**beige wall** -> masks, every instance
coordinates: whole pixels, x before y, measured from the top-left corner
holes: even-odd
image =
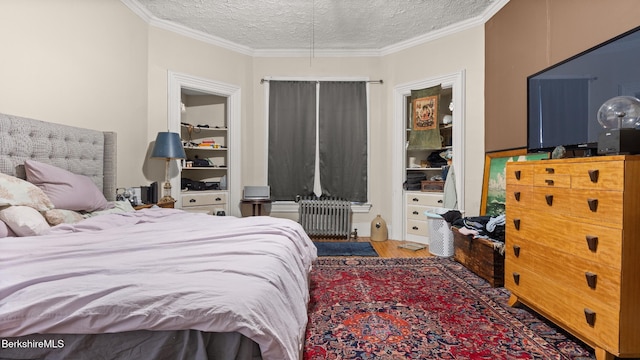
[[[636,0],[548,0],[542,1],[520,0],[512,0],[486,23],[486,113],[485,143],[487,152],[527,146],[526,93],[526,77],[631,29],[640,25],[640,3]]]
[[[386,110],[386,119],[393,119],[392,91],[395,86],[419,80],[464,70],[466,79],[465,87],[464,144],[462,151],[464,155],[464,179],[457,178],[458,181],[465,181],[465,211],[468,216],[474,216],[479,214],[483,173],[484,153],[484,144],[483,140],[484,124],[484,30],[482,25],[413,48],[384,57],[383,63],[384,71],[384,80],[387,85],[384,101],[387,105]],[[387,121],[385,130],[385,134],[391,134],[392,127],[397,125]],[[389,146],[391,139],[387,138],[387,144],[385,148],[390,152]],[[388,166],[394,161],[400,161],[395,159],[387,159]],[[387,183],[390,174],[383,174]]]
[[[149,27],[148,102],[148,126],[145,133],[149,146],[154,140],[158,131],[167,131],[168,111],[168,71],[184,74],[231,85],[241,88],[242,120],[241,126],[243,135],[246,131],[247,116],[250,116],[250,108],[246,105],[252,103],[252,58],[247,56],[154,27]],[[144,167],[144,176],[151,181],[162,181],[164,177],[164,164],[158,159],[148,159]],[[243,162],[241,166],[245,169],[248,165]],[[151,151],[150,147],[147,150],[147,156]]]
[[[118,186],[136,186],[144,183],[141,171],[146,146],[147,90],[147,25],[118,0],[31,0],[27,1],[2,1],[0,12],[0,112],[70,125],[118,132]]]
[[[287,58],[251,57],[147,25],[118,0],[14,0],[3,2],[0,18],[0,42],[3,52],[0,62],[0,112],[78,126],[118,132],[118,186],[136,186],[163,179],[163,164],[148,159],[149,147],[158,131],[167,129],[167,71],[187,74],[240,87],[242,96],[242,185],[261,184],[266,180],[265,156],[266,142],[264,86],[259,83],[264,76],[329,77],[368,77],[373,80],[384,79],[384,85],[371,84],[371,200],[373,207],[369,214],[358,214],[354,220],[361,234],[368,233],[368,224],[378,212],[389,222],[392,208],[391,167],[398,159],[392,159],[393,107],[393,90],[396,85],[462,70],[466,72],[466,121],[467,144],[464,150],[466,161],[467,211],[473,214],[478,208],[482,175],[482,149],[483,109],[484,30],[482,26],[387,56],[351,58]]]

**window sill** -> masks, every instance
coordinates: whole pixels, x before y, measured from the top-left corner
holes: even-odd
[[[298,203],[291,201],[280,201],[276,202],[272,202],[271,213],[298,213],[299,209]],[[368,213],[372,206],[370,203],[365,203],[363,204],[352,204],[351,207],[353,213]]]

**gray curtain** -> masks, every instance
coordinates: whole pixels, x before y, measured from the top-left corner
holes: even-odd
[[[367,202],[367,107],[366,86],[365,82],[337,82],[320,82],[319,109],[319,134],[320,178],[323,195],[338,197],[354,202]]]
[[[268,183],[271,188],[271,195],[273,200],[294,200],[296,194],[307,195],[313,193],[313,181],[315,163],[316,101],[316,81],[269,81],[269,133],[268,156]]]

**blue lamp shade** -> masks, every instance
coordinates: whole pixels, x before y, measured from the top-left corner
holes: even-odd
[[[182,144],[180,137],[178,133],[168,132],[158,132],[154,147],[152,152],[151,157],[164,158],[187,158],[184,150]]]

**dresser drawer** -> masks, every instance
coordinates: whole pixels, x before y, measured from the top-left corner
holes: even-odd
[[[206,192],[200,193],[193,192],[191,193],[184,193],[181,195],[182,203],[182,207],[185,208],[194,206],[213,205],[217,205],[226,204],[227,200],[227,194],[223,192],[219,192],[211,193]]]
[[[443,203],[443,194],[435,194],[417,193],[406,193],[406,206],[414,205],[418,205],[436,207],[442,207]]]
[[[622,253],[622,229],[577,222],[571,219],[551,216],[522,209],[509,209],[507,214],[505,225],[507,247],[506,251],[510,253],[512,245],[521,246],[527,242],[533,242],[571,254],[589,261],[607,265],[616,268],[620,268]]]
[[[539,162],[534,165],[534,180],[533,182],[534,186],[566,188],[570,188],[571,184],[571,168],[565,164],[556,164],[548,162]]]
[[[531,163],[523,162],[510,162],[506,164],[506,184],[527,185],[533,185],[533,166]]]
[[[608,226],[620,228],[622,224],[623,193],[618,191],[594,190],[588,190],[561,188],[550,188],[534,187],[532,208],[538,211],[551,214],[566,215],[570,214],[572,217],[588,219],[594,222],[599,222]]]
[[[424,221],[412,219],[408,219],[406,225],[407,226],[406,231],[409,235],[410,234],[426,237],[429,235],[428,232],[428,225],[425,217]]]
[[[606,305],[607,299],[597,300],[578,296],[569,288],[562,284],[551,280],[526,268],[522,268],[508,262],[505,265],[505,287],[525,303],[567,328],[581,336],[601,344],[610,349],[617,349],[619,340],[619,312],[612,310],[612,306]]]
[[[533,194],[533,188],[530,186],[523,186],[519,185],[507,184],[505,198],[507,207],[520,207],[529,208],[532,206],[533,202],[532,198]]]
[[[525,242],[520,245],[513,244],[518,247],[517,252],[513,246],[506,249],[505,255],[515,268],[527,269],[535,272],[537,276],[542,277],[554,283],[561,284],[572,292],[573,296],[582,299],[589,299],[593,303],[603,302],[603,306],[608,308],[612,311],[618,312],[620,301],[620,269],[608,266],[605,264],[594,262],[544,246],[534,241]]]
[[[407,208],[407,213],[406,215],[407,219],[412,219],[426,221],[426,218],[425,211],[428,211],[433,208],[431,207],[415,205],[408,205]]]
[[[589,189],[612,190],[622,191],[624,187],[624,161],[609,161],[605,162],[594,162],[579,164],[574,164],[571,169],[571,187],[574,189]]]

